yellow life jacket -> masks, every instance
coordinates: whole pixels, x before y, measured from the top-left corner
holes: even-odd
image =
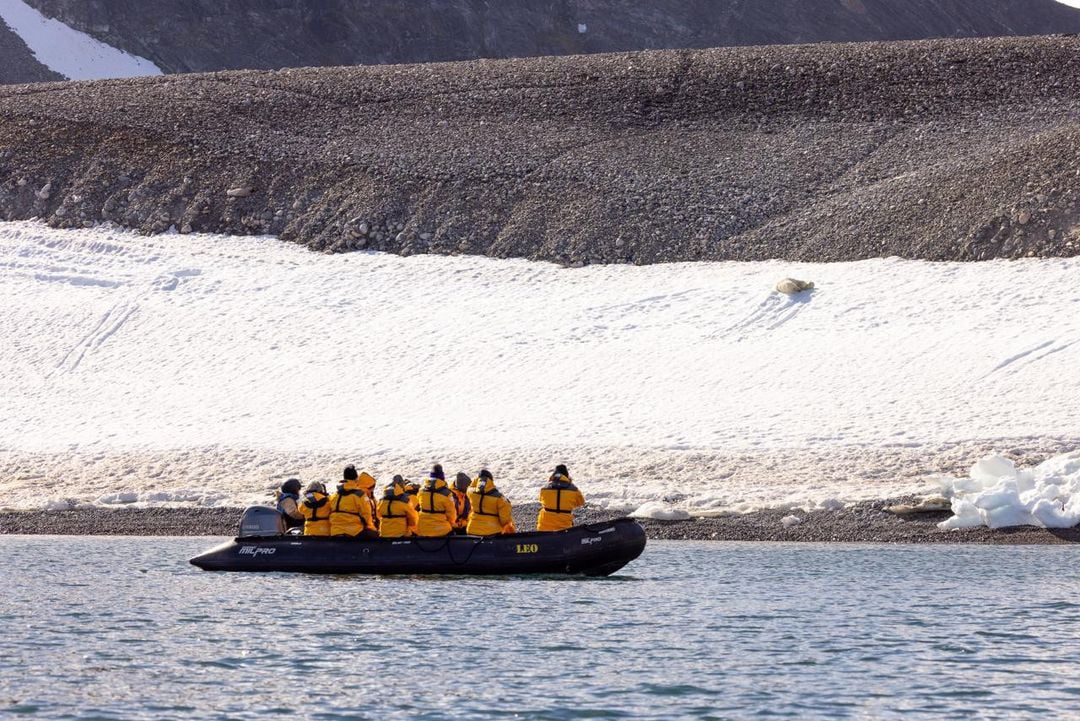
[[[470,513],[470,504],[467,493],[459,491],[452,486],[448,488],[451,492],[451,497],[454,502],[456,518],[454,525],[455,530],[465,530]]]
[[[405,486],[405,494],[408,504],[419,514],[419,485],[413,484],[410,486]]]
[[[369,497],[356,481],[345,481],[330,498],[329,505],[331,509],[330,516],[330,535],[336,536],[341,535],[356,536],[365,530],[376,530],[375,522],[372,516],[372,507]]]
[[[394,483],[386,487],[383,497],[377,504],[377,516],[379,520],[379,537],[401,537],[415,535],[418,519],[418,515],[408,501],[400,484]]]
[[[471,506],[471,511],[466,529],[468,534],[485,536],[516,532],[513,523],[511,504],[495,486],[491,478],[476,478],[468,490],[468,496]]]
[[[330,516],[331,510],[328,495],[317,492],[308,492],[298,507],[305,520],[303,531],[304,535],[315,536],[330,536]]]
[[[357,482],[359,486],[366,494],[370,508],[369,518],[371,518],[372,528],[377,529],[379,523],[377,513],[377,504],[374,497],[374,492],[376,484],[376,478],[365,472],[361,472],[358,477]]]
[[[564,530],[573,526],[573,510],[585,504],[584,497],[568,476],[557,474],[551,477],[548,484],[540,490],[540,500],[541,508],[538,515],[537,524],[537,531],[555,531]]]
[[[451,533],[457,518],[455,505],[449,488],[443,479],[429,479],[418,494],[419,506],[419,518],[416,535],[430,537],[444,536]]]

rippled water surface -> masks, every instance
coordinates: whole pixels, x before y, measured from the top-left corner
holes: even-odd
[[[227,574],[198,571],[185,560],[218,539],[0,537],[6,576],[0,596],[0,714],[63,718],[276,718],[281,717],[415,719],[472,718],[574,719],[583,718],[1080,718],[1080,549],[1073,547],[904,547],[651,543],[642,558],[609,579],[345,577]]]

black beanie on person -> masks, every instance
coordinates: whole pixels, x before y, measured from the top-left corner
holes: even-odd
[[[445,480],[444,470],[440,464],[435,464],[431,470],[430,477],[434,479]]]
[[[555,467],[554,473],[560,475],[564,476],[569,477],[569,473],[567,468],[565,464],[560,464]]]
[[[486,469],[482,469],[478,474],[480,478],[493,479],[492,473]]]
[[[356,480],[358,479],[358,475],[354,465],[350,464],[351,465],[346,466],[343,473],[343,480],[347,481]]]

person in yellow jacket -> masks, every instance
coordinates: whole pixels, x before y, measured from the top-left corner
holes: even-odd
[[[573,527],[573,510],[584,505],[585,501],[584,496],[573,483],[566,466],[560,463],[555,469],[547,484],[540,490],[540,501],[541,507],[537,522],[537,531],[559,531]]]
[[[457,472],[454,483],[450,485],[450,488],[454,502],[457,519],[454,526],[454,532],[460,534],[466,533],[466,529],[471,510],[471,506],[468,493],[471,483],[468,475],[462,472]]]
[[[495,486],[492,474],[485,469],[480,471],[478,478],[473,481],[467,494],[471,505],[471,514],[468,520],[466,532],[471,535],[485,536],[517,533],[513,522],[511,504]]]
[[[374,485],[374,479],[364,472],[364,480],[360,479],[354,466],[350,465],[344,469],[342,482],[329,500],[330,511],[330,536],[349,536],[370,538],[378,536],[370,502],[365,488]]]
[[[409,504],[414,510],[419,511],[419,501],[418,496],[420,489],[419,484],[404,478],[400,475],[395,475],[393,480],[401,484]]]
[[[367,473],[360,473],[357,479],[358,484],[364,492],[370,506],[370,515],[374,523],[375,530],[378,530],[377,502],[375,496],[376,479]]]
[[[385,538],[403,537],[415,535],[418,521],[418,514],[411,506],[400,483],[393,481],[385,487],[383,496],[377,505],[377,515],[379,522],[379,536]]]
[[[303,528],[304,535],[313,536],[330,536],[330,523],[329,519],[330,511],[329,498],[325,484],[316,481],[309,484],[302,500],[298,507],[305,520]]]
[[[442,467],[438,464],[433,467],[428,479],[418,494],[419,502],[419,517],[416,535],[426,537],[446,536],[452,532],[457,519],[455,505],[449,488],[446,483]]]

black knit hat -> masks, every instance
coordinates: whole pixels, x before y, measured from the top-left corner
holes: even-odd
[[[301,480],[294,478],[290,478],[282,484],[281,489],[282,493],[287,493],[298,494],[302,487]]]
[[[486,469],[482,469],[478,474],[480,478],[493,479],[491,472]]]
[[[343,480],[348,481],[353,480],[357,480],[358,476],[356,469],[354,465],[350,464],[345,467],[343,473]]]
[[[565,476],[569,477],[569,473],[567,468],[565,464],[560,464],[555,467],[554,472],[556,474]]]
[[[402,475],[398,474],[397,474],[392,477],[392,482],[397,483],[403,483],[406,481],[405,480]]]
[[[435,464],[431,470],[430,477],[434,479],[445,480],[445,475],[442,466],[439,464]]]

